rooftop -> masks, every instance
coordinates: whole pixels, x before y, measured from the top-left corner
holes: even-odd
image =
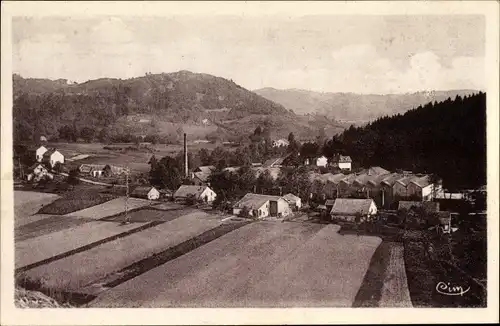
[[[355,199],[341,198],[337,198],[332,208],[331,213],[335,215],[354,215],[358,213],[365,215],[369,213],[370,207],[374,200],[370,199]]]
[[[252,209],[257,209],[263,206],[267,201],[271,200],[276,201],[283,198],[278,196],[264,195],[256,194],[252,193],[248,193],[233,206],[239,208],[246,207]]]

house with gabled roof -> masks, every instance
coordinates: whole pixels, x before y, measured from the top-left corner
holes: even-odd
[[[189,185],[181,185],[173,195],[174,199],[180,201],[185,200],[191,197],[196,200],[201,200],[207,203],[212,203],[215,199],[217,195],[212,189],[207,186]]]
[[[338,155],[337,155],[333,158],[332,163],[332,165],[339,168],[339,169],[344,170],[351,171],[352,167],[352,160],[350,156]]]
[[[43,155],[49,150],[44,146],[42,145],[36,149],[36,161],[38,162],[42,162],[43,158]]]
[[[42,162],[43,162],[52,168],[58,163],[63,164],[64,164],[64,155],[56,149],[52,148],[48,150],[43,154]]]
[[[283,197],[289,204],[289,205],[292,209],[293,210],[299,210],[302,206],[301,198],[291,193],[289,193],[283,196]]]
[[[160,192],[155,187],[149,186],[138,186],[132,191],[130,195],[133,197],[142,198],[152,200],[158,200],[160,197]]]
[[[370,220],[373,216],[377,214],[377,207],[375,203],[372,199],[361,199],[341,198],[337,198],[330,212],[331,218],[334,220],[338,220],[351,222],[355,222],[358,216],[361,222]]]
[[[262,218],[270,216],[279,217],[284,217],[290,215],[292,212],[288,202],[282,197],[278,196],[264,195],[251,193],[247,193],[244,197],[239,200],[233,207],[233,215],[240,215],[245,208],[250,216],[258,218]]]

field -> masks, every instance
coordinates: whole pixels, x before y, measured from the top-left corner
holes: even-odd
[[[114,215],[120,214],[125,211],[125,205],[126,197],[119,197],[110,200],[103,203],[98,203],[94,205],[89,205],[80,210],[73,210],[65,216],[96,219],[100,219]],[[136,209],[142,207],[151,205],[150,201],[143,199],[133,198],[129,198],[127,204],[129,210]],[[104,196],[104,194],[98,194]]]
[[[45,285],[53,289],[76,291],[89,284],[107,276],[135,262],[187,240],[219,225],[220,221],[209,217],[207,214],[200,212],[184,215],[182,211],[162,212],[164,221],[171,220],[163,224],[103,244],[93,248],[35,268],[26,272],[25,276],[33,280],[46,280]]]
[[[144,173],[150,170],[148,162],[153,154],[159,158],[166,156],[173,156],[183,151],[183,144],[174,145],[170,144],[164,144],[148,145],[153,148],[154,152],[145,149],[135,150],[117,151],[103,148],[108,145],[100,143],[50,143],[49,146],[58,148],[64,154],[70,158],[79,154],[85,154],[90,156],[80,160],[69,162],[68,160],[69,165],[75,167],[81,164],[110,164],[120,166],[128,166],[132,171]],[[198,143],[188,142],[188,151],[196,152],[203,148],[211,150],[218,146],[217,144],[207,143]],[[114,144],[108,146],[112,147],[135,147],[135,144]]]
[[[17,241],[15,244],[15,263],[16,269],[22,267],[45,260],[57,255],[79,248],[97,241],[102,240],[121,233],[140,227],[144,223],[134,223],[127,225],[120,225],[119,223],[94,221],[74,227],[28,239],[24,241]]]
[[[14,191],[14,206],[15,226],[17,227],[32,222],[30,216],[38,212],[40,209],[58,199],[60,196],[53,194],[42,193],[38,192],[26,191]]]
[[[62,198],[57,199],[51,203],[42,207],[38,213],[42,214],[63,215],[97,205],[101,204],[115,198],[115,196],[96,192],[92,189],[84,189],[80,188],[76,190],[64,193]]]
[[[307,306],[330,306],[334,307],[351,306],[367,269],[370,259],[381,240],[377,237],[341,235],[337,233],[338,227],[330,225],[324,226],[318,224],[258,222],[242,227],[162,265],[102,293],[90,306],[95,307],[244,307],[257,306],[278,307]]]

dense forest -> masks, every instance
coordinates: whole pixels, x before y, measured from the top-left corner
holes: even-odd
[[[453,100],[449,98],[441,103],[429,103],[411,110],[403,114],[380,118],[363,127],[351,127],[328,142],[323,150],[327,152],[336,151],[350,155],[356,163],[362,166],[381,166],[389,170],[402,169],[425,173],[434,173],[442,178],[444,187],[450,190],[465,188],[473,188],[486,184],[486,94],[481,92],[463,98],[458,96]]]

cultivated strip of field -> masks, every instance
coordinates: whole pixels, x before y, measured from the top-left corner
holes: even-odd
[[[24,276],[32,280],[45,280],[44,285],[52,289],[67,291],[76,291],[92,282],[96,281],[133,263],[176,245],[221,224],[218,220],[205,218],[207,213],[199,212],[181,216],[179,212],[175,214],[170,214],[170,221],[128,236],[111,241],[87,250],[27,271]]]
[[[398,243],[394,243],[390,252],[390,258],[385,275],[380,303],[380,307],[412,307],[411,300],[406,275],[404,259],[404,249],[402,244]]]
[[[62,215],[81,210],[90,207],[101,204],[110,200],[116,197],[116,196],[109,194],[105,194],[96,192],[95,189],[79,189],[64,193],[63,197],[56,200],[40,209],[39,213],[43,214]]]
[[[100,219],[114,215],[116,215],[125,212],[125,205],[126,197],[119,197],[98,205],[87,208],[67,214],[64,216],[81,217],[96,219]],[[136,209],[142,207],[149,206],[151,202],[147,200],[135,198],[129,198],[127,204],[129,210]]]
[[[387,268],[390,262],[391,250],[394,242],[384,241],[377,248],[372,257],[369,266],[362,283],[353,303],[353,307],[379,307]]]
[[[61,197],[55,194],[41,193],[37,192],[25,191],[14,191],[14,215],[15,227],[16,227],[33,222],[28,218],[32,215],[37,213],[43,206],[47,205]]]
[[[27,225],[50,217],[54,215],[44,214],[36,214],[28,216],[27,216],[23,218],[19,218],[15,215],[15,229],[21,228],[26,225]]]
[[[170,221],[174,215],[175,216],[186,215],[193,212],[201,212],[193,208],[174,209],[168,210],[159,210],[148,207],[146,208],[142,208],[127,213],[127,217],[130,222],[142,222],[165,221]],[[125,219],[125,214],[124,213],[112,216],[101,219],[102,221],[106,221],[123,222]]]
[[[260,282],[252,287],[252,294],[255,306],[306,307],[351,307],[369,265],[370,260],[374,252],[381,242],[381,238],[369,236],[338,235],[338,226],[327,225],[301,247],[292,255],[283,260],[280,265],[275,268]]]
[[[169,202],[165,203],[154,204],[150,207],[152,208],[160,210],[165,210],[180,209],[186,207],[183,205],[178,203],[172,202]]]
[[[242,227],[181,256],[113,288],[101,294],[90,306],[97,307],[178,307],[198,306],[202,307],[243,306],[262,300],[260,293],[254,291],[254,285],[269,277],[269,273],[281,262],[288,259],[299,248],[316,234],[324,226],[314,224],[258,222]],[[301,275],[309,279],[315,275]],[[271,306],[277,302],[265,302]]]
[[[92,219],[78,218],[66,217],[64,216],[39,214],[32,217],[36,217],[43,216],[37,220],[36,220],[31,223],[23,225],[15,229],[15,242],[23,241],[28,239],[37,237],[70,228],[78,226],[93,221]]]
[[[21,241],[15,243],[15,263],[16,269],[25,269],[36,263],[96,242],[135,229],[144,225],[144,223],[134,223],[126,225],[120,225],[119,223],[94,221],[79,226]]]

